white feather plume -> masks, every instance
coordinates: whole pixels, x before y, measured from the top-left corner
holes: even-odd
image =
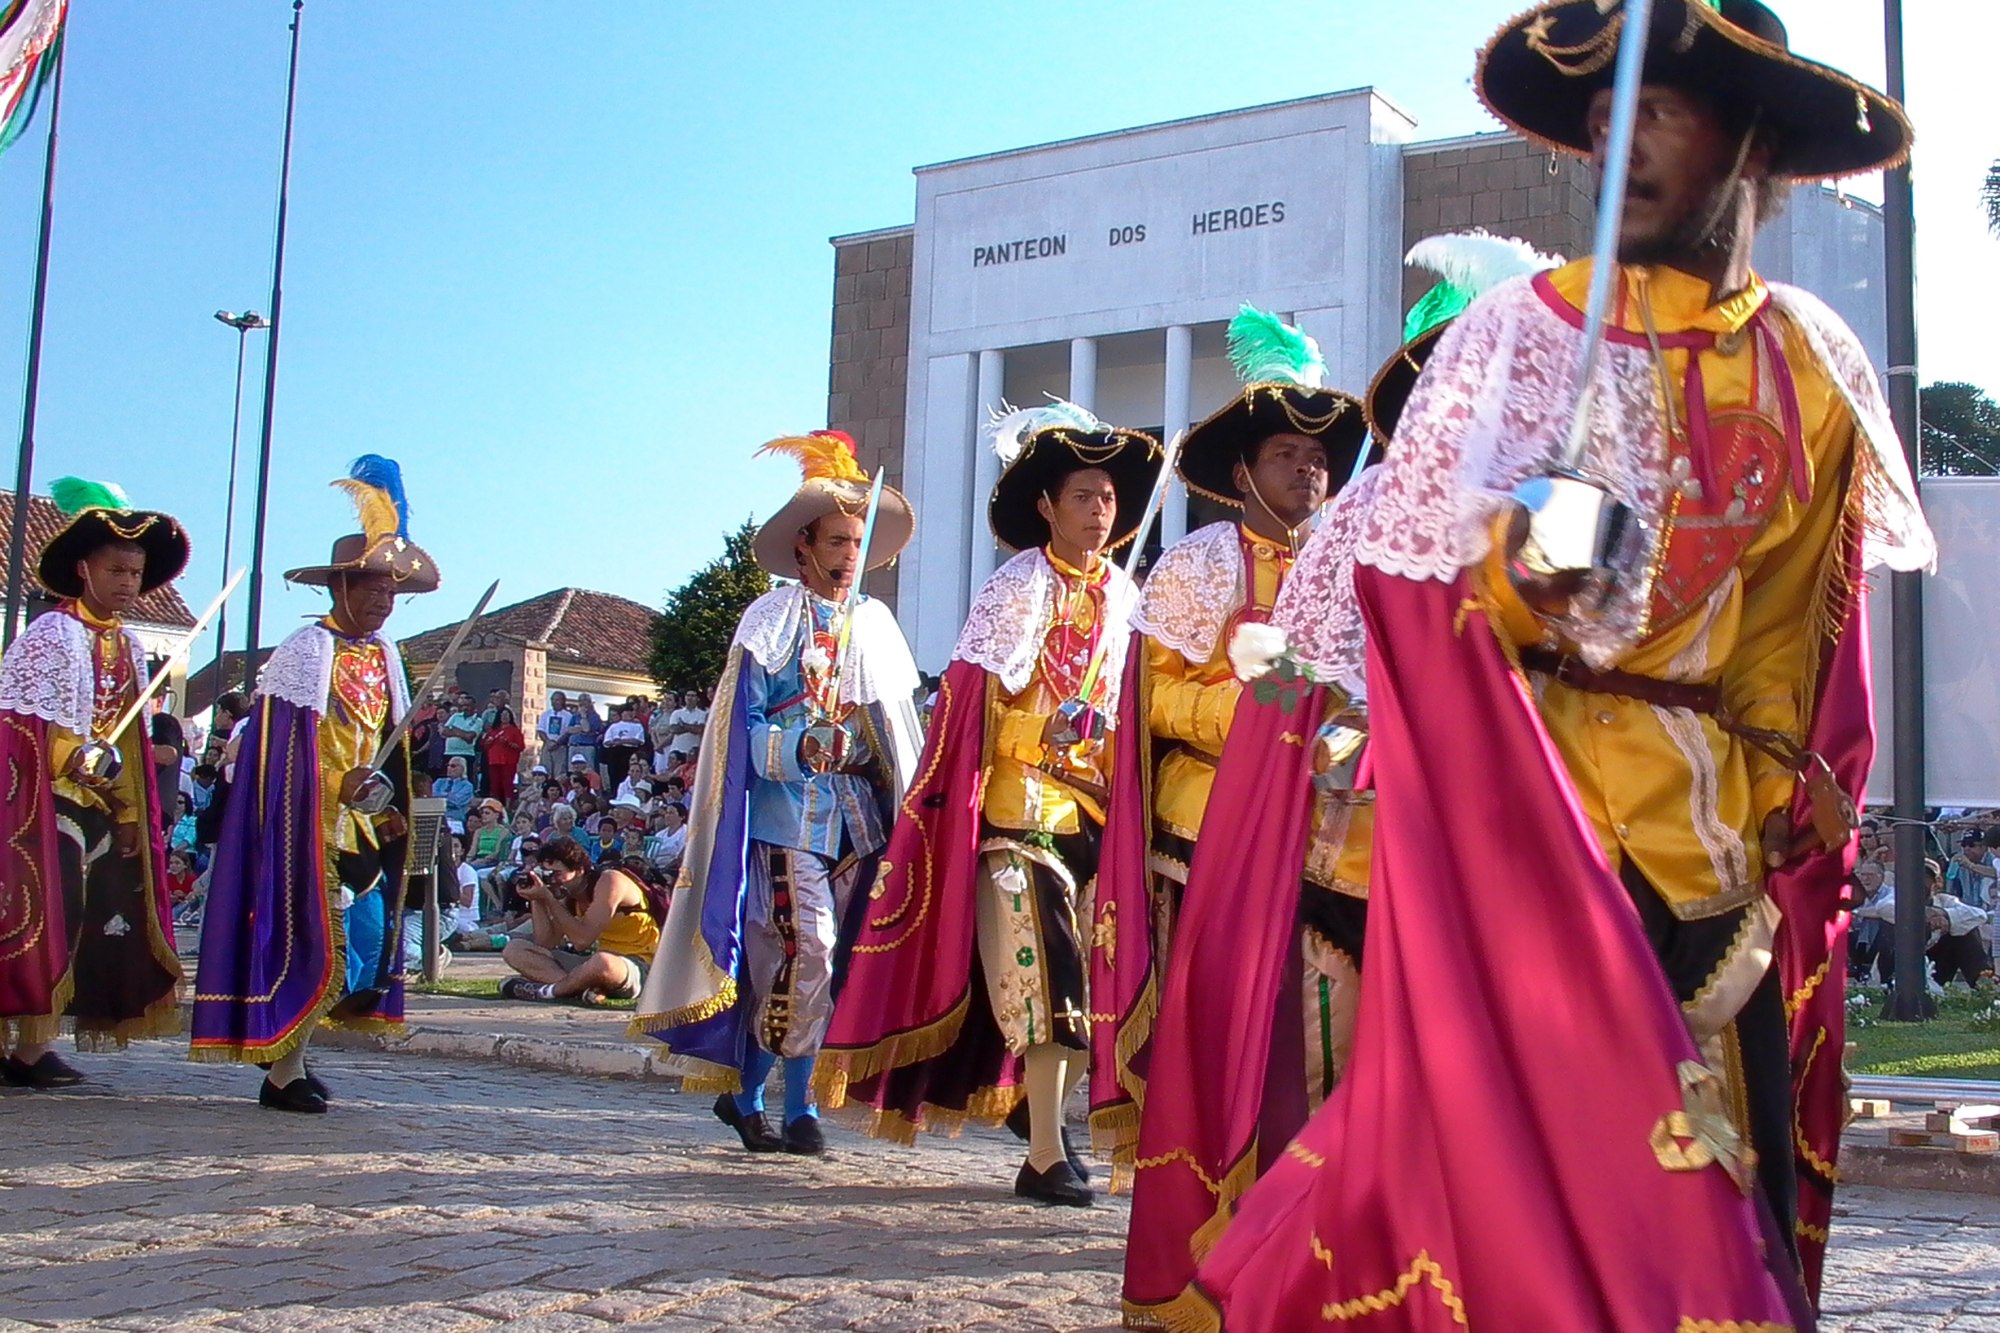
[[[1049,404],[1026,408],[1016,408],[1004,402],[991,413],[988,429],[994,451],[1005,467],[1012,464],[1035,434],[1047,429],[1066,428],[1085,433],[1101,432],[1109,428],[1091,413],[1067,400],[1052,398]]]
[[[1521,239],[1494,235],[1478,228],[1467,232],[1449,233],[1428,237],[1415,244],[1405,257],[1405,264],[1426,269],[1470,294],[1478,295],[1519,274],[1557,267],[1563,262],[1559,257],[1543,254]]]

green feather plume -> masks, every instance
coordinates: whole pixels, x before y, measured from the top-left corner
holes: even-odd
[[[1561,261],[1516,238],[1492,235],[1480,229],[1428,237],[1418,242],[1404,258],[1407,265],[1428,269],[1441,279],[1410,310],[1403,325],[1406,343],[1461,314],[1474,300],[1510,278],[1558,266]]]
[[[52,482],[50,488],[51,497],[64,514],[73,516],[89,509],[98,508],[122,512],[130,510],[131,503],[125,492],[115,484],[91,481],[75,477],[63,477]]]
[[[1326,366],[1316,341],[1272,314],[1245,304],[1228,326],[1226,336],[1228,355],[1240,381],[1246,384],[1278,382],[1295,384],[1309,388],[1323,387]]]

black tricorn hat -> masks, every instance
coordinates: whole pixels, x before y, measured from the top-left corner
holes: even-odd
[[[1241,507],[1242,499],[1234,477],[1235,464],[1252,460],[1257,445],[1274,434],[1295,433],[1320,439],[1326,451],[1333,492],[1353,473],[1358,454],[1367,446],[1367,426],[1359,399],[1321,383],[1326,368],[1316,341],[1276,316],[1246,304],[1229,323],[1226,336],[1230,360],[1244,388],[1212,415],[1189,430],[1182,442],[1177,470],[1190,491],[1226,505]]]
[[[179,575],[188,561],[191,543],[179,522],[165,513],[133,509],[122,491],[111,485],[66,476],[51,484],[51,496],[70,520],[43,548],[37,560],[36,577],[51,594],[63,598],[79,598],[85,590],[76,565],[104,546],[118,541],[136,544],[144,553],[141,593],[154,591]],[[25,521],[24,508],[16,514],[16,522]]]
[[[1774,132],[1773,174],[1801,181],[1840,177],[1898,165],[1906,158],[1914,132],[1900,104],[1840,71],[1792,54],[1784,24],[1759,0],[1658,0],[1652,12],[1644,69],[1645,81],[1689,89],[1757,115],[1757,123]],[[1502,26],[1480,55],[1474,81],[1479,97],[1496,116],[1527,138],[1578,155],[1591,155],[1587,113],[1594,95],[1610,86],[1626,12],[1623,2],[1604,5],[1599,0],[1555,0],[1519,15]]]
[[[989,524],[996,539],[1016,552],[1042,546],[1050,540],[1049,524],[1039,511],[1037,500],[1058,490],[1066,476],[1083,469],[1101,469],[1112,478],[1118,507],[1107,549],[1115,549],[1135,537],[1165,460],[1159,441],[1144,432],[1106,425],[1072,404],[1059,401],[1043,407],[1007,412],[994,425],[995,446],[1006,464],[989,501]]]
[[[1275,434],[1294,433],[1318,438],[1325,448],[1331,478],[1330,495],[1354,472],[1358,455],[1368,446],[1368,429],[1360,400],[1340,390],[1273,382],[1249,384],[1218,411],[1189,431],[1183,442],[1177,471],[1191,492],[1228,505],[1241,507],[1242,499],[1234,478],[1235,464],[1251,460],[1255,446]]]

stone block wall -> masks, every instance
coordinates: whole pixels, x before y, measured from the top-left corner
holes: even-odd
[[[913,256],[913,231],[908,227],[835,239],[835,268],[828,410],[828,428],[845,431],[856,440],[859,463],[871,476],[878,467],[887,468],[886,485],[902,490]],[[896,609],[896,574],[893,567],[868,575],[863,590]]]
[[[1541,250],[1570,259],[1588,255],[1594,214],[1595,174],[1586,162],[1568,155],[1557,157],[1510,134],[1495,134],[1433,146],[1413,145],[1404,154],[1404,251],[1428,236],[1478,227],[1497,234],[1518,237]],[[1405,311],[1435,282],[1430,274],[1406,268],[1403,283]]]

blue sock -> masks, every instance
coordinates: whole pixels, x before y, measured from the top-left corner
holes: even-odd
[[[784,1113],[787,1126],[803,1116],[817,1117],[817,1107],[813,1104],[811,1082],[815,1057],[808,1055],[785,1059]]]
[[[777,1058],[774,1054],[753,1043],[746,1053],[741,1070],[743,1090],[734,1097],[738,1111],[745,1116],[764,1111],[764,1096],[765,1084]]]

